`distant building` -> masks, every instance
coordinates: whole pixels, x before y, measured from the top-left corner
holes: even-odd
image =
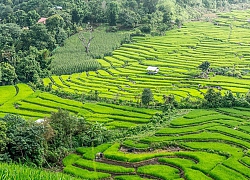
[[[159,68],[157,67],[152,66],[148,66],[147,71],[148,74],[157,74],[159,72]]]
[[[60,6],[55,6],[54,8],[57,10],[61,10],[64,9]]]
[[[46,24],[46,22],[47,18],[43,18],[43,17],[39,19],[37,23],[41,23]]]
[[[45,120],[46,119],[37,119],[35,122],[39,124],[43,123]]]

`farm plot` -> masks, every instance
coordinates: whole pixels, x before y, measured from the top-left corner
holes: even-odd
[[[142,109],[125,106],[121,106],[104,103],[84,103],[77,101],[66,99],[61,98],[52,94],[38,91],[34,92],[28,85],[22,84],[18,84],[16,87],[12,86],[7,86],[0,89],[0,93],[3,92],[4,94],[3,103],[0,107],[0,117],[4,117],[7,113],[18,114],[29,119],[35,119],[47,117],[51,115],[51,112],[57,112],[59,108],[66,110],[74,114],[84,117],[87,121],[104,123],[106,127],[113,128],[127,128],[136,126],[140,124],[144,124],[150,122],[151,117],[157,112],[156,110]],[[57,79],[58,81],[61,79]]]
[[[52,72],[59,75],[64,74],[70,74],[85,71],[95,70],[100,68],[100,63],[104,66],[108,64],[104,64],[95,59],[96,58],[103,58],[104,54],[108,54],[112,52],[112,51],[120,46],[122,41],[129,38],[129,33],[107,33],[96,29],[93,34],[94,37],[91,47],[90,46],[91,55],[86,55],[84,48],[81,42],[78,37],[78,34],[76,34],[66,40],[64,47],[57,48],[55,52],[54,58],[52,62]],[[86,33],[85,36],[89,36]]]
[[[87,170],[93,173],[106,173],[114,179],[146,179],[181,179],[196,180],[197,178],[209,180],[230,179],[250,179],[250,169],[249,165],[250,161],[249,155],[250,143],[250,136],[249,131],[244,130],[249,126],[249,114],[245,114],[243,117],[239,118],[238,114],[239,109],[229,114],[221,109],[207,110],[200,109],[191,111],[181,118],[174,119],[169,126],[159,130],[152,136],[132,140],[128,139],[121,143],[107,144],[103,144],[99,146],[86,148],[84,147],[78,148],[77,151],[82,156],[72,154],[65,158],[64,163],[66,174],[69,167],[79,168],[83,170]],[[103,157],[96,156],[97,153],[103,153]],[[74,175],[78,176],[76,172]]]
[[[145,37],[141,38],[135,37],[133,44],[125,44],[113,51],[112,56],[106,56],[98,59],[101,69],[95,72],[89,72],[84,76],[80,74],[73,76],[52,76],[52,88],[74,93],[86,94],[92,91],[98,91],[100,97],[104,97],[112,99],[119,99],[129,101],[138,101],[138,94],[141,94],[144,88],[150,88],[155,95],[155,100],[162,102],[162,95],[174,94],[177,100],[181,100],[184,97],[189,96],[192,98],[201,98],[203,90],[198,88],[216,87],[220,87],[223,92],[229,90],[235,93],[240,93],[245,94],[249,89],[249,80],[248,73],[250,69],[249,64],[250,56],[249,52],[250,48],[250,39],[247,35],[250,31],[246,25],[247,19],[246,17],[250,15],[250,11],[246,11],[241,15],[242,12],[234,11],[225,15],[219,14],[217,19],[214,23],[208,22],[191,22],[184,24],[182,28],[168,31],[165,36],[157,37]],[[198,67],[203,61],[209,61],[211,64],[211,68],[231,68],[231,73],[242,72],[241,78],[211,74],[209,79],[194,78],[194,76],[199,74]],[[148,66],[157,66],[160,70],[158,74],[154,75],[148,75],[146,71]],[[51,82],[46,77],[43,84],[47,85]]]

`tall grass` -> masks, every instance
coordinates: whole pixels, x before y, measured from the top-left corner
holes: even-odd
[[[8,164],[0,163],[0,179],[3,180],[30,180],[28,179],[41,180],[78,180],[78,178],[75,178],[71,176],[61,173],[57,173],[46,171],[42,169],[37,169],[23,166],[14,164]]]

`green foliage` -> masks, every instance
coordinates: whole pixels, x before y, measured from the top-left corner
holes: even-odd
[[[111,1],[108,5],[108,11],[107,9],[108,15],[108,21],[110,26],[115,26],[116,24],[116,22],[118,18],[118,14],[119,10],[118,7],[118,3],[114,2],[116,1]]]
[[[29,123],[19,116],[11,115],[6,115],[3,119],[3,120],[6,124],[6,134],[9,139],[9,140],[6,145],[6,149],[4,152],[8,154],[11,159],[17,162],[22,162],[33,163],[36,165],[41,166],[44,162],[44,156],[43,158],[44,152],[44,144],[45,140],[43,136],[44,130],[43,126],[38,124],[33,123]]]
[[[97,145],[102,143],[106,141],[109,137],[107,129],[100,124],[98,123],[90,124],[92,123],[87,122],[82,118],[78,118],[69,114],[70,113],[59,108],[58,112],[53,112],[50,118],[49,117],[49,122],[54,131],[55,135],[55,137],[51,140],[53,145],[56,147],[60,147],[61,146],[69,148],[82,146],[86,146]]]
[[[150,102],[153,101],[153,94],[151,90],[152,89],[146,88],[145,88],[142,93],[141,100],[144,105],[149,105]]]
[[[79,119],[79,120],[75,117],[69,114],[69,112],[59,109],[58,112],[52,114],[49,120],[49,123],[52,128],[53,128],[55,135],[55,136],[53,139],[54,142],[51,144],[54,144],[56,148],[57,147],[63,146],[66,147],[71,148],[74,146],[73,142],[73,135],[80,130],[77,129],[82,127],[80,126],[84,123],[83,120]]]
[[[205,62],[202,62],[201,66],[200,64],[198,68],[200,68],[203,72],[204,70],[204,72],[209,70],[210,64],[208,61],[203,61]]]
[[[250,91],[248,91],[246,95],[246,97],[245,97],[247,102],[250,103]]]
[[[15,79],[16,81],[17,76],[15,70],[15,68],[11,65],[8,63],[2,62],[0,63],[1,75],[1,84],[3,85],[14,84]]]
[[[56,15],[53,15],[47,18],[46,21],[46,26],[49,31],[54,32],[52,31],[57,32],[59,28],[62,28],[64,24],[64,19],[58,14],[54,14]]]
[[[21,27],[14,23],[7,23],[5,24],[0,24],[0,40],[1,38],[0,45],[0,49],[3,49],[5,47],[10,47],[17,44],[18,42],[19,36],[20,36],[22,32]],[[10,60],[8,56],[4,56],[3,54],[0,56],[2,60],[3,59],[8,58],[6,59]]]
[[[0,120],[0,153],[5,150],[5,149],[7,142],[6,130],[7,130],[6,126],[4,122]]]
[[[221,107],[222,100],[222,96],[220,92],[218,90],[217,92],[213,89],[208,89],[208,90],[204,96],[204,101],[205,99],[204,106],[205,107],[212,108]]]
[[[111,134],[107,132],[110,132],[101,124],[97,123],[91,123],[87,122],[82,118],[78,118],[72,115],[68,112],[59,108],[58,112],[53,112],[50,118],[46,121],[50,126],[46,129],[46,133],[52,136],[48,140],[49,153],[46,154],[48,160],[52,163],[59,163],[62,158],[68,153],[68,149],[75,148],[81,146],[94,146],[98,145],[107,141],[111,138]],[[88,156],[92,156],[91,154]]]
[[[27,51],[31,45],[37,48],[38,50],[47,49],[51,51],[56,47],[55,40],[55,39],[48,31],[45,25],[40,23],[37,23],[31,27],[29,31],[24,31],[23,35],[21,37],[20,43],[18,47],[19,48],[21,48],[17,50]]]

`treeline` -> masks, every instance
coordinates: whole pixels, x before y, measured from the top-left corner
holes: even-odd
[[[22,27],[34,25],[40,17],[50,17],[58,13],[63,19],[66,26],[71,27],[73,23],[80,24],[89,22],[92,23],[108,23],[115,26],[117,22],[125,26],[134,26],[137,24],[152,24],[156,22],[165,22],[169,20],[176,20],[177,17],[182,20],[197,17],[201,14],[202,7],[208,10],[226,9],[230,9],[232,4],[242,4],[244,8],[244,3],[248,3],[250,0],[192,0],[188,1],[184,0],[167,0],[169,1],[161,0],[88,0],[84,1],[76,0],[46,0],[42,1],[36,0],[0,0],[0,16],[2,23],[16,23]]]
[[[167,111],[172,110],[176,108],[181,109],[197,109],[218,108],[225,108],[240,107],[244,107],[249,108],[250,106],[250,91],[245,94],[238,93],[234,94],[230,91],[226,91],[223,95],[220,90],[212,88],[209,88],[206,93],[202,94],[204,98],[193,98],[189,96],[181,99],[179,102],[176,101],[174,95],[163,96],[163,103],[156,103],[163,111]]]
[[[33,82],[37,84],[41,83],[41,78],[48,76],[50,72],[51,54],[56,47],[63,45],[65,39],[78,31],[88,23],[95,25],[102,23],[108,24],[111,27],[107,30],[115,31],[121,28],[126,29],[137,28],[137,32],[150,33],[154,35],[162,35],[166,30],[171,29],[174,25],[181,26],[182,22],[187,19],[197,19],[209,9],[213,10],[220,9],[225,10],[230,8],[232,4],[248,3],[248,0],[194,0],[190,1],[180,0],[120,0],[116,1],[112,0],[89,0],[83,1],[75,0],[71,1],[67,0],[45,0],[41,1],[37,0],[0,0],[0,85],[13,84],[19,81],[24,82]],[[37,22],[41,18],[46,18],[40,23]]]

